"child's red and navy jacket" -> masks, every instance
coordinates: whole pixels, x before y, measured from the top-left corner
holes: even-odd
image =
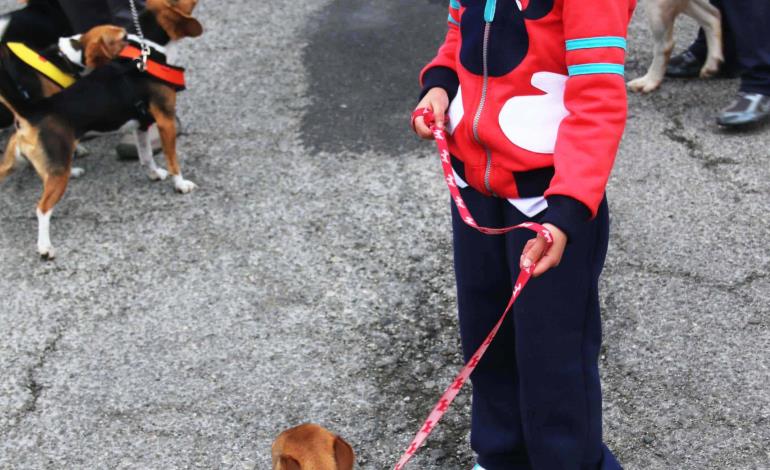
[[[447,36],[437,55],[420,74],[424,94],[433,87],[443,87],[451,98],[448,129],[450,150],[461,162],[463,180],[482,193],[507,198],[546,196],[548,208],[543,222],[550,222],[569,234],[595,214],[602,199],[626,121],[627,107],[624,68],[627,28],[637,0],[450,0]]]

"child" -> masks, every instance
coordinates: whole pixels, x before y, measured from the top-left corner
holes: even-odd
[[[524,290],[494,342],[472,376],[473,392],[471,445],[478,456],[478,468],[493,470],[621,469],[620,464],[602,442],[601,395],[598,362],[601,339],[598,285],[608,243],[608,213],[605,188],[626,121],[626,97],[623,70],[627,28],[636,0],[450,0],[447,39],[421,74],[423,93],[419,107],[433,110],[439,126],[446,127],[456,180],[468,208],[480,225],[502,227],[530,220],[544,224],[554,235],[554,245],[546,252],[546,241],[516,230],[504,236],[486,236],[465,225],[453,206],[454,254],[462,344],[467,359],[477,349],[504,310],[520,267],[537,263],[535,278]],[[415,131],[425,139],[433,137],[421,116],[414,121]]]

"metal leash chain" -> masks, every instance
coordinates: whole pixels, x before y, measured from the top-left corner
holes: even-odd
[[[137,67],[140,72],[144,72],[147,67],[147,62],[151,51],[149,46],[146,42],[144,37],[139,18],[139,14],[134,0],[129,0],[134,25],[137,35],[139,38],[141,53],[139,60],[137,60]]]

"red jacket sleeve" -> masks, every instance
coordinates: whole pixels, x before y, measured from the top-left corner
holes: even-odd
[[[420,76],[420,83],[423,90],[421,97],[430,89],[436,87],[440,87],[445,89],[449,95],[451,100],[457,92],[459,81],[457,74],[457,58],[461,40],[459,27],[460,23],[460,4],[458,0],[450,0],[448,20],[448,31],[444,42],[439,49],[437,56],[427,65],[422,70]]]
[[[624,71],[627,29],[636,0],[564,0],[563,21],[567,64],[569,75],[566,85],[564,99],[569,114],[560,124],[554,155],[555,175],[546,194],[549,204],[546,220],[567,231],[595,215],[604,196],[605,189],[624,129],[627,115],[627,101]]]

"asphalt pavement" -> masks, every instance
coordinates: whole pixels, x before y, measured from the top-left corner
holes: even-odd
[[[52,236],[59,258],[45,263],[37,258],[35,204],[42,186],[31,168],[21,168],[0,185],[0,469],[269,469],[271,442],[281,430],[306,421],[321,423],[345,437],[356,449],[360,469],[389,469],[461,364],[451,266],[449,203],[432,145],[417,141],[407,127],[418,90],[416,74],[434,52],[445,32],[445,0],[232,1],[200,3],[196,15],[207,29],[203,37],[183,43],[180,62],[188,68],[189,90],[181,94],[179,106],[186,133],[180,140],[184,174],[201,187],[191,195],[176,195],[170,183],[150,183],[135,163],[114,157],[115,135],[86,143],[93,154],[77,162],[87,173],[73,182],[53,217]],[[605,440],[627,469],[770,469],[770,254],[770,126],[735,134],[718,129],[713,118],[738,89],[736,80],[670,81],[651,96],[631,96],[629,124],[608,191],[612,216],[612,238],[602,289],[605,344],[601,360],[605,402]],[[474,462],[468,445],[469,393],[466,389],[411,468],[465,470]],[[652,55],[643,12],[638,12],[631,27],[627,77],[641,76]],[[676,37],[681,48],[694,33],[692,21],[681,21]],[[3,9],[16,8],[16,1],[2,0]]]

